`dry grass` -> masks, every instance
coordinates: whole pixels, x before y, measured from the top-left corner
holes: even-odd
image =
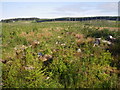
[[[27,34],[26,32],[22,32],[19,36],[21,37],[25,37],[28,42],[32,42],[34,37],[35,37],[35,32],[30,32]]]
[[[35,32],[30,32],[27,34],[26,32],[22,32],[19,36],[24,37],[28,37],[26,38],[30,37],[34,37],[35,36]]]
[[[111,31],[116,31],[120,30],[120,28],[116,27],[95,27],[96,29],[101,30],[107,29]]]
[[[116,68],[108,66],[109,67],[105,67],[104,69],[106,72],[107,73],[115,73],[120,74],[120,70],[117,70]]]
[[[83,57],[83,54],[78,52],[74,54],[74,56],[79,57]]]
[[[85,39],[78,39],[77,41],[76,39],[77,45],[84,44],[85,43]]]
[[[84,44],[85,43],[85,39],[83,34],[77,34],[73,33],[74,37],[75,35],[77,45]]]
[[[42,31],[47,31],[52,30],[52,28],[43,28]]]
[[[65,28],[59,27],[57,27],[53,30],[59,32],[60,31],[64,29]]]
[[[26,36],[27,35],[26,32],[23,32],[19,35],[22,36]]]
[[[51,29],[46,28],[42,29],[45,30],[43,32],[35,34],[35,32],[30,32],[27,34],[26,32],[22,32],[19,36],[21,37],[25,37],[26,38],[28,42],[32,42],[34,40],[32,39],[36,37],[36,39],[39,39],[43,37],[47,37],[45,38],[52,36],[52,33],[49,31],[47,31]]]
[[[83,39],[84,37],[84,35],[82,34],[75,34],[75,37],[78,39]]]
[[[43,38],[43,34],[41,33],[39,33],[35,36],[40,39],[42,36]]]
[[[90,43],[94,41],[95,39],[91,37],[87,37],[86,42],[89,43],[90,41]]]

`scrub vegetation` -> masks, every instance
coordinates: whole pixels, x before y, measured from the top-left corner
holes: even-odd
[[[1,41],[2,39],[2,43],[0,47],[2,50],[2,58],[0,59],[2,66],[2,87],[5,88],[120,88],[120,72],[119,68],[120,64],[120,31],[118,25],[118,21],[96,20],[89,21],[81,21],[83,22],[75,21],[63,21],[43,22],[39,23],[23,21],[6,23],[2,23],[2,33],[0,36]],[[95,38],[101,38],[101,40],[106,40],[109,35],[111,35],[115,38],[115,42],[112,42],[112,44],[105,43],[101,41],[100,44],[94,47]]]

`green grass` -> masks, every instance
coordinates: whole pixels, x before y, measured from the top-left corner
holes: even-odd
[[[105,20],[93,20],[89,21],[83,21],[84,24],[88,25],[92,25],[98,27],[120,27],[119,25],[119,21]]]
[[[102,44],[98,47],[93,47],[94,38],[97,37],[102,37],[102,39],[106,39],[107,35],[111,34],[115,37],[119,36],[120,34],[118,31],[114,31],[106,30],[100,31],[90,25],[89,26],[84,23],[86,22],[51,22],[35,23],[31,23],[18,22],[14,23],[3,23],[2,26],[2,47],[1,45],[2,51],[2,59],[7,61],[7,63],[3,64],[2,75],[3,87],[6,88],[118,88],[118,75],[117,73],[113,73],[108,69],[110,68],[117,69],[117,65],[115,64],[111,66],[111,64],[115,60],[112,55],[112,52],[106,50],[109,46],[106,44],[100,43]],[[38,53],[40,52],[47,55],[51,55],[52,57],[52,61],[50,62],[43,62],[42,59],[39,59],[37,53]],[[15,50],[13,49],[16,47],[22,47],[20,46],[24,45],[29,48],[27,48],[23,50],[21,50],[17,55]],[[37,45],[33,45],[34,40],[36,40],[40,42],[41,43]],[[115,22],[111,22],[112,25],[116,27]],[[77,52],[77,51],[80,47],[81,51],[81,53]],[[30,67],[34,69],[24,69],[28,67]],[[97,21],[98,24],[102,22]],[[119,58],[118,57],[117,62],[119,62]],[[32,47],[28,47],[31,45],[32,43]],[[116,47],[114,46],[114,47],[116,51]],[[99,27],[102,25],[98,26]],[[50,79],[45,79],[48,78]]]

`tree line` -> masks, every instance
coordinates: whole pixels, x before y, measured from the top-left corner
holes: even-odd
[[[61,18],[47,19],[33,18],[21,18],[7,19],[1,20],[1,22],[9,23],[10,22],[23,21],[31,21],[40,22],[53,21],[82,21],[95,20],[107,20],[120,21],[120,17],[118,16],[101,16],[97,17],[76,17],[78,18],[74,17],[69,17]]]

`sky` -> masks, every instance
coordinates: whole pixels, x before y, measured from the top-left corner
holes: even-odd
[[[5,0],[1,2],[0,3],[0,17],[1,19],[18,18],[27,18],[31,17],[46,18],[50,18],[67,17],[78,17],[95,16],[118,16],[118,0],[106,0],[108,2],[105,2],[105,0],[90,1],[89,2],[84,0],[84,2],[79,0],[65,0],[67,1],[59,0],[55,0],[57,1],[51,0],[52,1],[46,0],[48,1],[44,0],[44,1],[29,0],[29,2],[26,0],[26,2],[21,0],[21,1],[13,0],[11,1]]]

